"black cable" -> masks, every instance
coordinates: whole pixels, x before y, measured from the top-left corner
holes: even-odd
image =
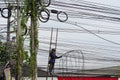
[[[94,33],[83,27],[77,24],[77,22],[74,22],[70,21],[72,22],[68,21],[65,23],[69,24],[79,27],[83,29],[97,37],[105,41],[118,45],[120,45],[120,43],[115,42],[104,38]],[[55,20],[54,19],[54,21],[55,21]]]
[[[88,33],[88,32],[82,29],[81,30],[79,29],[80,30],[76,29],[70,29],[66,28],[68,29],[63,28],[59,28],[59,32],[64,32],[69,33],[73,32],[71,33]],[[89,30],[92,32],[98,34],[108,34],[115,35],[119,35],[120,33],[119,31],[114,31],[100,30]],[[39,30],[48,31],[52,30],[51,29],[51,27],[38,27]],[[80,24],[80,23],[79,22],[79,24]]]
[[[79,13],[75,13],[75,11],[68,10],[64,12],[66,12],[69,16],[69,17],[76,18],[87,19],[91,19],[96,20],[96,19],[100,20],[104,21],[103,20],[108,22],[109,21],[119,22],[118,23],[120,22],[120,18],[118,17],[116,17],[112,16],[114,17],[108,16],[107,16],[95,13],[86,12],[76,11]],[[72,13],[69,12],[71,11]],[[72,17],[73,16],[75,17]]]
[[[5,28],[0,29],[0,31],[5,30],[3,29],[7,29],[7,27],[3,27]]]
[[[118,21],[118,23],[120,19],[116,17],[111,17],[100,15],[99,14],[97,19],[101,19],[102,18],[107,20]],[[65,5],[63,5],[67,7],[65,8],[69,8],[70,6],[69,7]],[[60,4],[58,5],[62,5],[64,4]],[[111,12],[113,11],[108,11]],[[71,5],[71,7],[72,7],[72,6]],[[76,8],[75,7],[75,9],[76,9]],[[88,9],[88,8],[87,7],[87,9]],[[92,17],[92,16],[91,15],[91,17]],[[96,17],[95,18],[96,20]]]
[[[82,49],[83,52],[84,53],[84,56],[89,56],[89,58],[88,58],[85,60],[90,59],[90,60],[98,60],[99,61],[103,60],[101,59],[102,57],[103,56],[103,59],[105,59],[105,61],[118,61],[119,62],[119,60],[118,59],[110,58],[110,57],[105,57],[105,55],[104,56],[103,55],[101,55],[101,58],[100,55],[97,55],[97,54],[105,54],[100,52],[100,53],[96,51],[94,52],[93,51],[91,52],[91,51],[87,51],[87,53],[86,53],[86,50],[84,50]],[[99,58],[93,58],[93,56],[90,57],[89,55],[94,55],[94,57],[95,57],[95,55],[100,57]],[[79,50],[72,50],[69,53],[71,53],[71,52],[76,52],[77,51],[78,52]],[[63,55],[66,55],[67,54],[67,56],[70,56],[68,55],[68,52],[66,54]],[[105,59],[105,58],[108,58],[108,59]],[[71,56],[72,57],[74,58],[73,56]],[[92,54],[95,53],[95,54]],[[96,53],[98,53],[96,54]],[[87,55],[87,54],[89,54]],[[112,57],[114,57],[112,56]],[[42,42],[43,43],[43,42]],[[106,55],[107,56],[107,55]]]
[[[78,47],[78,48],[83,47],[78,45],[74,45],[70,43],[61,43],[60,41],[58,45],[59,45],[59,48],[60,46],[64,46],[65,48],[73,48],[74,49],[74,47]],[[97,50],[101,50],[101,51],[109,51],[109,53],[113,52],[113,51],[117,53],[119,53],[119,50],[114,50],[114,49],[106,49],[106,48],[96,48]],[[103,52],[100,52],[95,50],[93,51],[91,50],[91,51],[90,50],[84,50],[83,48],[82,51],[87,52],[87,53],[90,52],[90,53],[98,53],[98,54],[104,54]],[[45,39],[44,40],[40,40],[41,41],[41,44],[48,44],[49,42],[46,42]],[[82,44],[82,45],[85,45],[86,46],[86,44]],[[78,44],[81,44],[81,43],[78,43]],[[93,49],[95,49],[94,46]],[[96,54],[94,54],[95,56]],[[90,49],[91,49],[91,46]],[[111,55],[114,56],[114,55]],[[92,44],[91,44],[92,45]],[[88,47],[89,48],[89,47]]]
[[[97,3],[83,0],[82,1],[78,2],[80,1],[74,2],[61,2],[64,3],[69,4],[73,3],[79,5],[80,4],[88,6],[91,6],[95,8],[101,9],[105,10],[103,9],[115,11],[120,11],[119,9],[120,7],[116,6],[109,5],[105,4]],[[60,1],[55,1],[54,4],[55,2],[60,3]]]
[[[66,12],[61,11],[57,13],[57,18],[60,22],[64,22],[68,20],[68,16]],[[66,17],[63,21],[60,17],[61,14],[65,15]]]
[[[83,0],[81,1],[85,4],[96,6],[100,5],[98,6],[101,7],[106,8],[106,7],[108,8],[113,7],[111,8],[115,10],[116,11],[120,11],[118,10],[120,7],[116,6],[114,6],[106,4],[99,3],[88,1]]]
[[[106,9],[107,8],[103,8],[95,6],[96,7],[92,6],[88,6],[83,4],[79,4],[67,3],[63,2],[59,2],[57,3],[53,3],[53,5],[64,7],[71,8],[80,9],[93,11],[106,13],[113,14],[115,14],[120,15],[120,10],[117,10],[117,11],[113,9],[114,10],[112,10],[108,8]],[[60,3],[61,3],[61,4],[60,5]]]
[[[1,11],[1,13],[2,17],[6,18],[10,18],[12,14],[11,9],[9,8],[3,8]],[[7,10],[7,17],[5,14],[5,10]]]
[[[120,45],[120,43],[115,42],[104,38],[100,36],[99,36],[96,34],[83,27],[76,24],[72,24],[79,27],[85,30],[99,38],[108,42],[118,45]]]
[[[49,20],[50,16],[50,13],[48,9],[43,9],[45,10],[40,10],[39,15],[38,17],[41,22],[45,23]],[[43,15],[43,13],[44,13],[44,14]],[[44,17],[44,15],[45,15],[45,16]]]
[[[39,4],[42,6],[47,7],[51,4],[51,0],[39,0]]]

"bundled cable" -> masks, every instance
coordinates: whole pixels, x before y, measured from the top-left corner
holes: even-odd
[[[43,9],[45,10],[40,10],[39,15],[38,17],[40,21],[44,23],[48,21],[50,17],[50,13],[48,9]]]
[[[3,8],[3,9],[1,9],[1,15],[2,15],[2,17],[4,17],[4,18],[10,18],[12,14],[12,12],[11,12],[11,8]],[[6,11],[8,12],[6,13]],[[7,15],[6,15],[7,14]]]
[[[51,3],[51,0],[39,0],[39,4],[42,6],[48,7]]]

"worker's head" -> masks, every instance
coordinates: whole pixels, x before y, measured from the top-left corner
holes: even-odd
[[[54,48],[50,50],[50,54],[54,54],[56,51]]]
[[[53,52],[57,51],[53,48],[52,51]]]

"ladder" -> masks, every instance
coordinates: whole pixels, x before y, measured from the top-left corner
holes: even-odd
[[[49,49],[49,53],[50,53],[50,51],[53,47],[56,51],[57,48],[57,44],[58,34],[58,28],[51,28],[50,40]],[[50,57],[48,55],[48,62],[47,69],[47,73],[46,80],[48,80],[49,74],[48,73],[49,67],[49,63]],[[53,74],[51,77],[51,80],[53,80]],[[54,73],[54,69],[53,67],[53,71]],[[56,38],[55,39],[55,40],[52,39]],[[55,30],[55,34],[54,32]],[[54,38],[54,36],[55,36],[55,37]],[[53,43],[53,41],[54,41],[54,42]],[[49,55],[50,55],[50,54],[49,54]]]

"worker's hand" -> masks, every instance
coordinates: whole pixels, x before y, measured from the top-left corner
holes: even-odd
[[[62,56],[59,57],[62,58]]]

